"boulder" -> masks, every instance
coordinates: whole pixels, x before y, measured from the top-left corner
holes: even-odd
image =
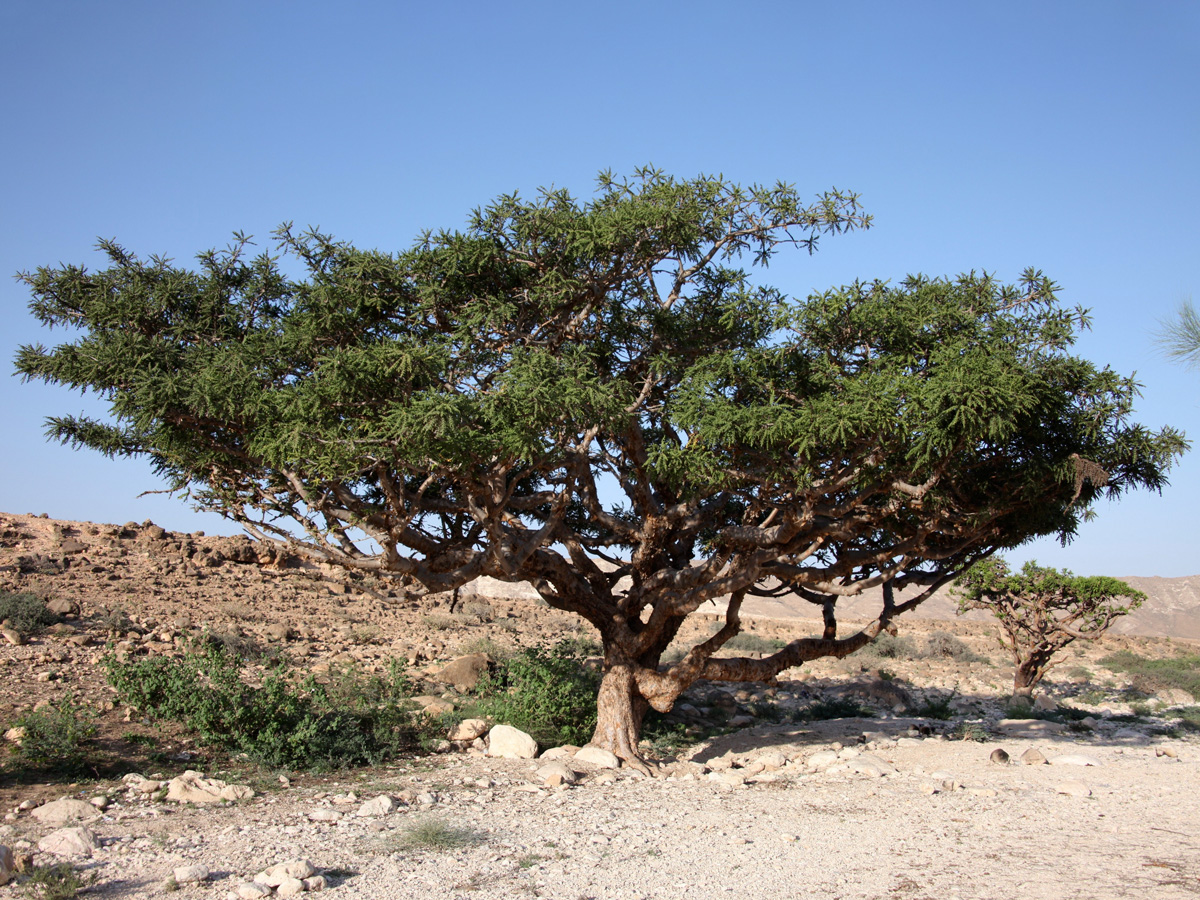
[[[47,824],[64,824],[72,822],[90,822],[100,817],[101,812],[89,803],[76,799],[64,797],[38,807],[32,811],[32,816],[40,822]]]
[[[448,738],[453,741],[472,741],[487,734],[489,729],[488,723],[484,719],[470,718],[456,724],[449,732]]]
[[[275,888],[275,892],[278,897],[285,898],[297,897],[305,891],[305,888],[303,880],[286,876]]]
[[[621,765],[618,757],[610,751],[588,744],[581,749],[574,755],[574,760],[600,769],[616,769]]]
[[[1095,766],[1102,766],[1100,759],[1084,754],[1069,754],[1056,757],[1050,760],[1050,765]]]
[[[94,851],[99,848],[99,843],[95,834],[89,829],[84,826],[76,826],[60,829],[50,833],[39,841],[37,848],[43,852],[66,857],[91,856]]]
[[[1029,748],[1022,753],[1021,758],[1022,763],[1026,765],[1043,765],[1047,763],[1047,760],[1043,753],[1035,748]]]
[[[168,786],[167,800],[183,804],[205,804],[248,799],[254,797],[254,791],[246,786],[232,785],[220,780],[206,778],[199,772],[189,770],[171,780]]]
[[[361,817],[375,817],[387,815],[396,810],[398,805],[394,798],[385,794],[364,802],[360,807],[357,814]]]
[[[244,882],[239,884],[233,889],[233,893],[241,900],[259,900],[272,894],[272,889],[268,886],[252,882]]]
[[[0,845],[0,885],[4,885],[10,881],[14,875],[16,868],[16,864],[14,856],[10,848],[4,845]]]
[[[298,881],[302,879],[315,875],[317,871],[314,865],[306,859],[296,859],[280,863],[265,870],[254,877],[255,883],[277,888],[287,879]]]
[[[177,884],[184,884],[204,882],[209,878],[210,872],[209,868],[202,864],[196,864],[177,867],[173,870],[173,876]]]
[[[490,661],[485,654],[471,654],[456,659],[443,668],[436,677],[442,682],[453,686],[460,691],[468,691],[474,688],[482,675],[488,671]]]
[[[560,760],[552,760],[539,767],[536,772],[536,777],[548,786],[557,786],[563,784],[574,784],[577,780],[577,775],[566,763]]]
[[[1091,796],[1091,790],[1082,781],[1072,780],[1059,784],[1056,789],[1057,793],[1075,797],[1084,798]]]
[[[492,757],[515,759],[531,759],[537,757],[538,747],[537,742],[528,734],[514,727],[506,725],[496,725],[490,731],[488,737],[488,755]]]

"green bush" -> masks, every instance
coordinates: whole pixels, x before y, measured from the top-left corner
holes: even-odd
[[[69,862],[62,862],[51,865],[37,866],[26,876],[21,879],[25,894],[39,900],[71,900],[96,883],[97,877],[94,872],[86,876],[79,874]]]
[[[970,649],[968,645],[956,636],[944,631],[935,631],[928,635],[925,642],[924,656],[936,659],[950,659],[966,663],[981,661],[981,657]]]
[[[953,718],[954,714],[953,701],[958,691],[956,690],[944,696],[926,698],[914,711],[915,716],[944,721]]]
[[[543,744],[587,743],[596,727],[596,699],[601,677],[600,672],[586,665],[586,646],[577,641],[566,640],[549,647],[529,648],[501,663],[497,670],[481,678],[476,690],[475,713],[521,729]]]
[[[778,639],[770,639],[756,634],[740,633],[724,644],[724,649],[770,653],[774,652],[786,646],[786,642]]]
[[[851,655],[858,657],[889,659],[914,659],[919,657],[918,649],[912,640],[904,636],[894,635],[887,632],[881,632],[873,641]]]
[[[175,659],[160,657],[120,660],[110,654],[105,660],[108,681],[117,689],[122,700],[152,717],[180,722],[207,744],[244,754],[267,767],[314,770],[378,763],[417,747],[425,723],[408,699],[412,691],[401,664],[395,662],[387,678],[363,678],[353,671],[334,673],[328,686],[310,677],[296,680],[282,662],[275,663],[258,686],[242,680],[237,661],[221,646],[208,646]]]
[[[0,622],[7,620],[10,627],[25,634],[35,634],[60,621],[60,617],[49,611],[42,600],[30,593],[16,593],[0,590]]]
[[[1200,700],[1200,655],[1186,655],[1160,659],[1150,659],[1126,650],[1120,650],[1101,659],[1098,663],[1113,671],[1131,675],[1135,688],[1150,693],[1168,689],[1180,689],[1190,693],[1193,699]]]
[[[34,768],[47,772],[68,775],[79,775],[87,771],[88,755],[88,744],[96,735],[95,713],[68,698],[55,707],[27,712],[16,719],[14,724],[24,732],[13,757],[20,768]]]

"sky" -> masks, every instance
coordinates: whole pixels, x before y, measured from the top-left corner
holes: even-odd
[[[1151,427],[1174,425],[1200,441],[1200,374],[1162,356],[1154,335],[1185,299],[1200,301],[1200,4],[1184,2],[828,3],[787,2],[423,3],[387,2],[84,2],[4,0],[0,13],[0,274],[68,263],[102,267],[96,239],[113,238],[139,255],[163,254],[184,263],[242,230],[269,248],[271,231],[285,221],[316,227],[366,249],[404,250],[423,229],[462,228],[471,209],[504,193],[554,185],[588,197],[598,172],[652,164],[680,177],[716,172],[741,183],[788,181],[810,196],[833,187],[857,192],[875,224],[871,230],[824,239],[815,255],[784,253],[762,278],[795,296],[862,279],[986,270],[1010,282],[1034,266],[1061,284],[1063,302],[1090,308],[1094,327],[1076,345],[1078,354],[1137,377],[1144,390],[1135,418]],[[104,410],[93,398],[11,376],[18,346],[64,339],[33,321],[24,284],[0,278],[0,411],[0,511],[104,522],[152,520],[170,529],[235,534],[234,525],[167,495],[143,461],[115,460],[45,442],[44,417]],[[1182,576],[1199,573],[1200,448],[1182,458],[1161,496],[1145,492],[1102,504],[1069,547],[1047,538],[1008,554],[1085,574]]]

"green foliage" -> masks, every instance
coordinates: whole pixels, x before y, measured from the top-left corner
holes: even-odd
[[[1200,315],[1189,298],[1181,303],[1174,319],[1168,322],[1161,323],[1158,338],[1160,346],[1169,357],[1179,360],[1192,369],[1200,366]]]
[[[875,716],[875,711],[853,700],[844,698],[835,698],[815,702],[801,711],[800,715],[803,720],[812,721],[858,717],[870,718]]]
[[[968,645],[954,635],[940,630],[931,633],[927,636],[922,656],[935,659],[949,659],[967,663],[981,661],[981,657],[970,649]]]
[[[868,659],[916,659],[919,655],[919,651],[917,646],[908,636],[896,635],[883,631],[875,639],[850,656]]]
[[[296,680],[281,662],[269,670],[258,685],[242,680],[237,661],[220,646],[208,646],[177,659],[154,657],[121,660],[111,655],[105,658],[108,680],[117,690],[122,700],[152,717],[180,722],[210,745],[241,753],[267,767],[315,770],[379,763],[416,747],[423,723],[408,700],[412,690],[401,664],[394,662],[388,677],[363,677],[352,671],[334,672],[329,684],[321,684],[311,677]]]
[[[771,653],[784,647],[787,642],[779,639],[769,638],[754,634],[742,632],[736,635],[723,645],[723,649],[766,653]]]
[[[990,734],[986,726],[979,722],[964,721],[957,724],[951,731],[947,732],[947,736],[952,739],[979,742],[985,742],[989,740]]]
[[[52,707],[26,712],[15,720],[15,726],[23,730],[24,734],[14,754],[15,761],[22,770],[36,770],[49,774],[76,776],[84,773],[88,770],[89,743],[97,733],[94,712],[68,697]]]
[[[1190,693],[1194,699],[1200,700],[1200,655],[1184,655],[1159,659],[1150,659],[1126,650],[1121,650],[1099,659],[1099,664],[1115,672],[1132,675],[1135,687],[1148,693],[1169,689],[1178,689]]]
[[[60,621],[60,617],[50,611],[42,600],[30,593],[14,593],[0,589],[0,622],[7,621],[11,627],[27,635],[35,634]]]
[[[913,715],[919,717],[945,721],[953,718],[955,714],[953,702],[958,690],[955,690],[946,695],[925,698],[923,702],[914,709]]]
[[[38,866],[22,879],[22,886],[26,895],[39,900],[73,900],[80,893],[95,884],[97,877],[94,872],[86,876],[79,874],[70,863],[62,862],[55,864]]]
[[[523,730],[543,745],[584,744],[589,740],[596,726],[596,697],[601,677],[599,671],[587,665],[579,642],[567,640],[548,647],[529,648],[503,662],[496,671],[481,678],[476,690],[476,713]]]

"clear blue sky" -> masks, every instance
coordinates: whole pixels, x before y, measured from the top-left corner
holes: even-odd
[[[1156,323],[1198,290],[1200,183],[1200,3],[939,3],[663,2],[547,3],[81,2],[6,0],[0,6],[0,273],[65,262],[101,265],[96,237],[114,237],[133,251],[187,260],[242,229],[263,239],[283,220],[316,226],[366,248],[402,249],[425,227],[462,226],[470,208],[505,192],[553,184],[587,195],[598,171],[652,163],[680,176],[718,172],[742,182],[788,180],[811,194],[833,186],[858,191],[876,223],[871,231],[826,240],[815,257],[780,258],[766,277],[794,295],[862,278],[985,269],[1014,280],[1027,265],[1041,268],[1063,286],[1063,300],[1092,308],[1095,328],[1078,346],[1082,355],[1137,375],[1145,387],[1138,417],[1148,425],[1174,424],[1200,440],[1200,375],[1155,356]],[[0,377],[0,510],[114,522],[151,518],[171,529],[231,531],[220,518],[194,514],[178,499],[136,496],[157,486],[145,463],[112,461],[44,442],[43,417],[95,409],[91,399]],[[1105,505],[1069,549],[1044,541],[1016,555],[1090,574],[1182,575],[1199,573],[1200,454],[1185,456],[1163,496],[1142,495]],[[19,343],[55,340],[28,316],[26,289],[6,277],[0,284],[0,355],[8,369]]]

